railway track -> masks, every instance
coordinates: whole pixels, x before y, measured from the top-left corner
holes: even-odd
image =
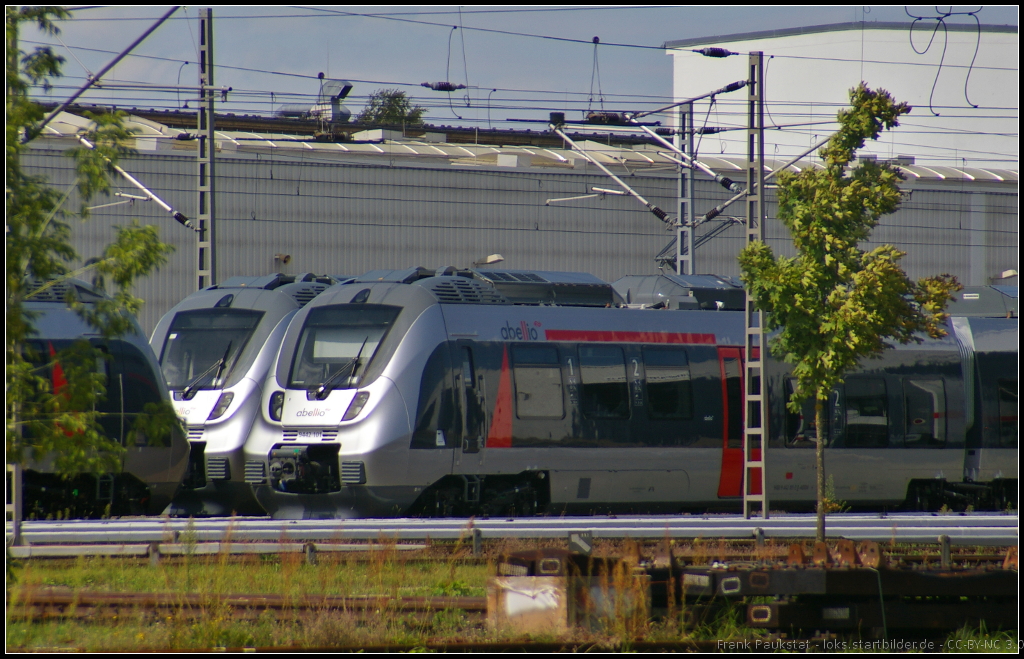
[[[563,539],[570,533],[590,533],[593,538],[673,539],[806,539],[815,537],[815,515],[786,514],[764,519],[744,519],[738,515],[701,515],[576,517],[550,517],[443,519],[408,518],[341,520],[276,520],[248,517],[187,519],[167,518],[130,518],[107,520],[38,521],[21,522],[21,536],[28,545],[101,543],[106,544],[176,543],[185,540],[196,543],[221,542],[331,542],[388,540],[398,542],[479,538]],[[1018,517],[1016,513],[930,514],[830,514],[826,529],[829,538],[898,543],[935,543],[940,536],[947,536],[952,545],[1001,546],[1018,545]],[[7,524],[8,539],[12,534],[11,524]]]
[[[213,611],[229,611],[232,618],[242,620],[257,619],[267,611],[279,618],[297,619],[326,614],[344,614],[358,617],[391,614],[429,614],[447,610],[457,610],[482,619],[487,610],[487,599],[483,597],[395,597],[373,596],[296,596],[273,594],[127,593],[117,593],[57,588],[31,588],[8,591],[7,604],[8,619],[38,621],[54,619],[71,619],[95,621],[121,619],[130,616],[161,618],[172,616],[189,619],[201,618]]]

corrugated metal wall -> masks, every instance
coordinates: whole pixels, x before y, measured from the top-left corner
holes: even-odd
[[[274,271],[355,274],[378,268],[465,266],[494,252],[505,256],[504,268],[585,271],[610,281],[624,275],[657,272],[653,258],[675,235],[632,199],[612,196],[544,205],[547,199],[588,194],[592,186],[616,187],[595,169],[469,167],[395,159],[379,164],[360,164],[279,154],[225,154],[217,160],[217,268],[219,281],[235,275],[259,275]],[[987,277],[1017,265],[1017,196],[1015,191],[984,192],[966,184],[963,189],[932,191],[917,189],[899,212],[886,218],[866,247],[890,241],[908,252],[903,268],[914,278],[947,271],[969,284],[987,284]],[[166,265],[136,288],[135,294],[148,301],[139,320],[149,332],[163,313],[195,289],[195,236],[150,202],[95,210],[87,223],[71,219],[76,247],[83,260],[98,255],[113,236],[113,226],[125,225],[133,218],[160,226],[163,239],[177,248]],[[125,168],[186,215],[194,216],[196,167],[192,154],[144,153],[123,162]],[[742,246],[743,228],[738,223],[697,250],[697,271],[728,275],[738,274],[735,256]],[[627,181],[652,202],[674,214],[676,182],[670,172],[637,172]],[[56,187],[71,185],[71,161],[60,150],[34,149],[23,160],[32,173],[45,175]],[[697,180],[697,212],[702,213],[729,196],[710,180]],[[774,221],[768,225],[769,242],[776,253],[789,253],[786,230]],[[291,255],[287,266],[275,261],[275,254]],[[698,229],[698,236],[714,228],[714,220]],[[742,204],[735,204],[726,213],[742,214]],[[769,217],[775,217],[774,197],[770,193]],[[123,191],[135,194],[134,188],[121,184]],[[104,198],[91,203],[100,204],[116,200]]]

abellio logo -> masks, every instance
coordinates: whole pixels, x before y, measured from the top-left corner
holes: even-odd
[[[504,340],[539,340],[540,336],[537,327],[531,327],[524,321],[520,321],[519,326],[512,326],[507,320],[505,325],[501,330],[501,335]],[[534,324],[539,326],[539,323]]]
[[[299,410],[296,414],[297,417],[321,417],[325,416],[327,411],[315,408],[311,410]]]

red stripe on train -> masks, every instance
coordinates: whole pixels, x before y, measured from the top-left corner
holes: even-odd
[[[621,342],[634,343],[676,344],[716,344],[716,338],[714,334],[699,333],[682,333],[658,332],[579,330],[546,329],[545,334],[547,341]]]

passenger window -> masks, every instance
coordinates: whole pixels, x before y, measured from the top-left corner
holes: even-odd
[[[1017,426],[1018,410],[1018,381],[1014,379],[997,379],[998,397],[999,427],[999,445],[1003,448],[1018,448],[1018,430]]]
[[[944,383],[942,380],[905,380],[904,386],[905,428],[905,445],[909,448],[942,448],[946,441],[946,417]]]
[[[855,448],[883,448],[889,445],[889,437],[886,386],[884,380],[871,378],[850,378],[846,384],[846,435],[845,446]]]
[[[628,418],[630,413],[629,408],[629,396],[624,358],[622,348],[615,346],[594,345],[579,347],[580,368],[582,381],[582,406],[584,415],[590,418]]]
[[[514,346],[512,351],[513,359],[513,371],[515,383],[517,417],[522,419],[531,418],[563,418],[564,412],[561,372],[556,348],[552,346]]]
[[[788,406],[795,392],[796,386],[796,379],[788,378],[784,381],[785,400],[787,405],[784,411],[786,422],[786,446],[792,448],[812,448],[816,446],[815,414],[813,400],[808,399],[803,402],[799,413],[792,412]]]
[[[645,347],[642,350],[646,374],[647,396],[650,406],[650,419],[693,419],[692,390],[687,355],[685,350],[677,348]]]

